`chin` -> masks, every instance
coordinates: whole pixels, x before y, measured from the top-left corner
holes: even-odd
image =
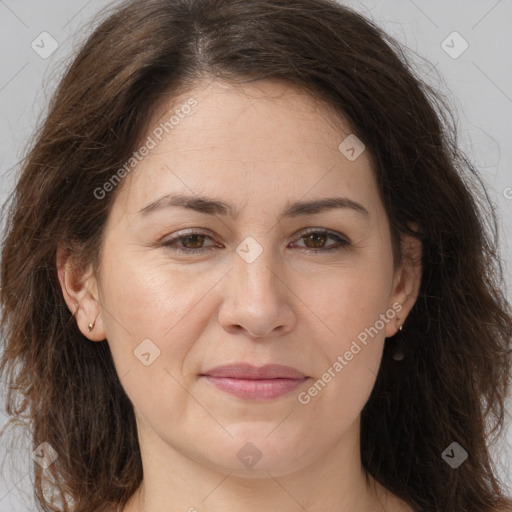
[[[314,461],[314,451],[303,440],[308,438],[303,433],[294,435],[290,432],[282,432],[278,434],[272,431],[278,425],[266,423],[258,432],[252,427],[249,432],[240,427],[234,432],[232,428],[227,428],[233,436],[223,447],[220,442],[209,444],[210,452],[205,454],[211,464],[215,466],[217,470],[243,478],[269,478],[269,473],[273,476],[284,476],[302,469]],[[215,452],[210,451],[212,446],[217,446]]]

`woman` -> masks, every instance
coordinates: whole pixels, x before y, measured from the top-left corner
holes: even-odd
[[[504,402],[510,383],[512,324],[510,308],[502,292],[492,205],[482,210],[476,170],[457,149],[439,99],[414,76],[398,46],[364,18],[329,0],[247,2],[242,0],[153,0],[125,2],[94,31],[61,81],[44,124],[26,160],[10,205],[2,256],[3,353],[0,370],[9,390],[8,412],[14,420],[29,416],[34,443],[35,492],[40,510],[199,511],[443,511],[489,512],[512,507],[494,471],[487,444],[503,425]]]

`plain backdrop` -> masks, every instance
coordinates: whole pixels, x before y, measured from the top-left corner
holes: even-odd
[[[372,19],[411,50],[418,73],[447,96],[458,118],[461,145],[478,164],[491,195],[500,212],[502,248],[510,299],[512,286],[512,246],[510,242],[512,229],[512,147],[511,143],[512,107],[512,32],[510,26],[512,19],[512,0],[360,0],[344,2]],[[42,114],[56,82],[77,46],[89,32],[82,25],[92,20],[99,11],[110,3],[104,0],[45,0],[0,0],[0,202],[4,202],[13,185],[22,151]],[[0,512],[33,511],[30,439],[23,437],[14,446],[16,465],[15,470],[3,472],[0,479]],[[512,430],[510,426],[510,405],[507,416],[508,432],[501,444],[492,448],[503,482],[512,483]],[[6,439],[0,445],[0,462],[11,449]],[[7,420],[3,410],[0,414],[0,427]]]

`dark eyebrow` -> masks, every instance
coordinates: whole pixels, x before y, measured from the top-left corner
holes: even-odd
[[[209,215],[216,215],[229,216],[235,219],[239,216],[240,211],[233,206],[217,199],[205,196],[170,195],[166,195],[147,205],[139,211],[139,215],[146,216],[160,210],[172,207],[181,207],[189,209]],[[341,197],[331,197],[305,201],[300,201],[290,204],[282,213],[280,218],[317,214],[331,209],[348,208],[366,216],[370,216],[368,210],[360,204],[350,199]]]

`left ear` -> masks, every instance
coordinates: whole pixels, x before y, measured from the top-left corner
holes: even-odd
[[[102,318],[99,298],[97,281],[93,275],[91,266],[86,270],[83,269],[83,265],[77,261],[76,255],[62,244],[59,244],[57,251],[56,262],[58,277],[64,299],[69,309],[76,319],[78,327],[86,338],[92,341],[102,341],[106,339],[106,334]],[[87,326],[93,322],[94,328],[90,331]]]
[[[396,270],[393,282],[393,288],[390,305],[397,313],[396,318],[396,322],[390,322],[386,324],[386,337],[391,337],[398,331],[398,327],[404,324],[406,319],[415,303],[418,297],[421,282],[422,272],[422,242],[417,238],[410,235],[401,235],[401,245],[402,263],[400,267]]]

